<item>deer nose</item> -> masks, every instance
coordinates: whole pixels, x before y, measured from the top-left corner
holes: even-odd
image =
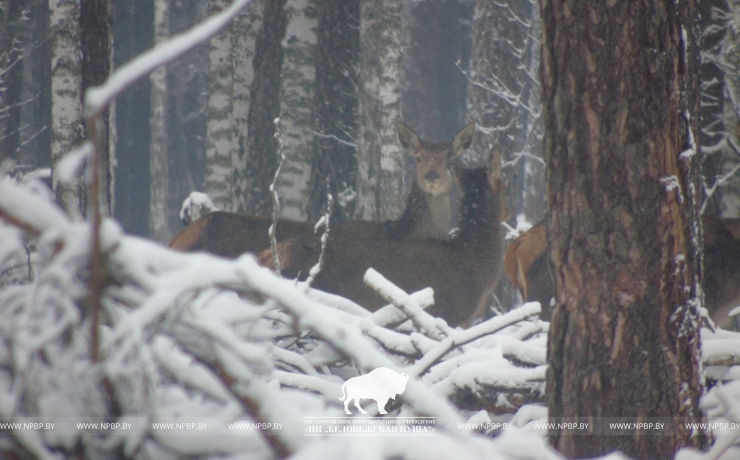
[[[424,179],[430,182],[435,182],[440,179],[440,174],[436,171],[429,171],[424,177]]]

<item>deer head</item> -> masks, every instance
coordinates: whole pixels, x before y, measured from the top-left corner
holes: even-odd
[[[432,196],[436,196],[449,193],[450,188],[455,181],[454,177],[450,173],[452,165],[456,157],[463,153],[471,144],[475,130],[475,124],[471,122],[460,128],[450,143],[442,142],[422,142],[413,129],[399,120],[396,124],[399,140],[404,148],[414,155],[417,165],[416,182],[424,193]]]

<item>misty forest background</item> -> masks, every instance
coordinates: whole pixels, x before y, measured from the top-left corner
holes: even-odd
[[[565,386],[545,396],[544,384],[573,374],[551,365],[564,354],[547,355],[549,322],[525,320],[538,312],[533,303],[518,307],[515,292],[502,277],[498,292],[501,314],[464,331],[413,326],[393,330],[394,318],[351,316],[307,300],[288,280],[279,280],[246,259],[231,261],[173,252],[129,234],[165,243],[183,227],[179,214],[183,200],[194,190],[206,192],[220,210],[269,216],[273,206],[269,190],[282,154],[286,156],[276,183],[283,217],[314,222],[323,214],[329,182],[335,220],[386,220],[401,214],[415,166],[396,138],[395,120],[402,119],[424,139],[449,141],[465,122],[476,122],[477,136],[464,161],[478,164],[494,144],[502,146],[510,230],[521,230],[542,220],[546,211],[545,136],[551,136],[547,161],[560,162],[556,130],[546,130],[542,90],[562,104],[578,99],[554,86],[578,74],[541,76],[542,11],[551,13],[550,28],[564,27],[552,3],[529,0],[268,0],[252,2],[218,35],[120,93],[97,131],[83,121],[83,95],[134,57],[228,8],[228,1],[134,0],[0,0],[0,171],[30,188],[31,193],[2,181],[0,255],[17,264],[3,269],[0,294],[0,419],[78,415],[118,420],[132,414],[152,420],[183,413],[260,420],[337,413],[336,393],[346,377],[381,366],[403,366],[412,376],[402,409],[437,417],[448,431],[424,444],[435,458],[562,458],[544,444],[542,432],[509,445],[505,434],[495,440],[459,437],[454,420],[488,422],[500,414],[522,426],[548,416],[547,410],[596,407],[595,398],[580,406],[552,398],[584,395]],[[689,56],[696,36],[702,62],[697,73],[685,72],[679,78],[700,78],[699,149],[693,145],[682,152],[701,152],[698,203],[678,200],[684,227],[697,220],[692,205],[711,217],[740,216],[740,18],[739,0],[683,2],[675,14],[654,15],[657,21],[691,24],[680,42],[666,44],[665,56]],[[56,454],[89,458],[199,458],[240,453],[247,457],[280,458],[303,452],[306,458],[328,458],[343,441],[305,443],[271,432],[245,445],[218,437],[187,444],[145,428],[137,437],[40,434],[0,438],[0,450],[25,458],[55,458]],[[674,376],[693,393],[676,405],[697,413],[704,380],[737,380],[737,334],[702,330],[702,340],[718,339],[698,353],[698,308],[676,297],[657,301],[666,317],[684,319],[691,367]],[[681,445],[708,446],[701,434],[673,433],[680,441],[667,436],[613,444],[614,437],[563,438],[554,446],[566,456],[601,455],[618,448],[639,459],[657,443],[671,456]],[[638,381],[621,389],[644,399],[615,407],[649,407],[664,397],[636,389],[641,375],[630,367],[635,358],[627,346],[614,373]],[[102,171],[98,193],[80,178],[90,151],[83,140],[104,139],[96,148]],[[375,444],[374,457],[404,457],[419,448],[418,443],[388,438]],[[708,419],[726,416],[711,407],[740,408],[740,387],[728,394],[733,403],[716,403],[719,385],[701,402]],[[638,352],[646,369],[660,361],[673,336],[665,334]],[[698,288],[699,270],[691,262],[683,282],[666,282],[682,296],[699,295],[677,287]],[[664,323],[635,317],[624,328],[646,337]],[[93,197],[123,226],[124,235],[110,222],[97,222]],[[38,177],[50,183],[61,214],[32,183]],[[676,250],[696,260],[698,236]],[[655,125],[644,131],[636,117],[634,136],[663,132]],[[641,24],[625,8],[620,20],[639,30]],[[661,103],[643,106],[645,119],[660,113]],[[692,98],[691,92],[673,88],[672,101]],[[645,85],[633,98],[648,100],[654,87]],[[410,293],[420,305],[430,303],[428,292]],[[568,183],[551,172],[549,189]],[[643,59],[641,64],[672,67],[663,60]],[[657,211],[641,229],[657,228]],[[581,135],[576,115],[568,135]],[[696,118],[687,117],[681,129],[691,130]],[[550,42],[553,62],[564,57]],[[608,273],[612,268],[591,264],[592,271]],[[604,113],[619,105],[606,98]],[[646,245],[637,255],[658,253]],[[299,335],[299,322],[313,333]],[[649,269],[675,272],[637,261]],[[575,172],[565,163],[560,174]]]
[[[124,92],[106,117],[109,145],[104,162],[108,169],[106,207],[128,233],[150,237],[164,244],[183,227],[179,215],[182,201],[194,190],[206,192],[219,209],[268,216],[273,208],[268,188],[278,166],[280,145],[286,158],[277,186],[283,217],[315,221],[322,214],[328,176],[335,201],[333,219],[391,219],[400,215],[413,173],[413,161],[396,140],[394,121],[400,117],[425,140],[449,140],[466,121],[475,121],[479,132],[467,157],[478,158],[494,144],[502,146],[505,157],[503,176],[508,186],[509,226],[517,228],[517,217],[532,225],[542,219],[545,211],[542,105],[539,72],[541,26],[537,2],[526,0],[498,2],[465,0],[391,1],[330,0],[278,1],[255,2],[222,34]],[[163,0],[57,2],[58,12],[48,10],[55,2],[1,0],[0,83],[0,155],[13,160],[18,174],[47,167],[83,140],[81,94],[87,87],[102,83],[110,72],[166,38],[185,30],[227,5],[224,1],[195,2]],[[737,1],[699,1],[701,24],[701,137],[706,198],[701,211],[710,216],[737,217],[740,212],[738,132],[738,43]],[[505,281],[498,291],[504,306],[515,299]],[[54,97],[59,108],[69,101],[76,114],[53,113]],[[85,214],[85,204],[74,199],[64,207],[77,207]],[[281,118],[277,139],[273,119]]]

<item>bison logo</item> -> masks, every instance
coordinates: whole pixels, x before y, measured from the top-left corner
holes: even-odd
[[[368,413],[360,407],[360,399],[372,399],[377,402],[378,408],[380,414],[387,414],[385,407],[389,399],[394,399],[397,394],[402,394],[405,390],[409,376],[405,374],[400,374],[390,368],[380,367],[364,375],[348,379],[342,386],[342,397],[338,397],[340,401],[344,401],[345,413],[351,414],[348,408],[351,399],[355,401],[355,406],[363,415]]]

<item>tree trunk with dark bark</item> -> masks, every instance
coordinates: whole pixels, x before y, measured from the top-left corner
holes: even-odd
[[[251,91],[251,100],[248,119],[249,131],[247,140],[248,150],[245,174],[245,200],[247,213],[258,215],[269,215],[272,209],[269,187],[273,180],[278,162],[278,153],[277,142],[274,136],[275,132],[274,119],[278,117],[280,112],[279,99],[281,76],[282,50],[281,43],[285,33],[286,22],[285,13],[285,0],[265,0],[263,8],[263,24],[257,37],[255,54],[253,62],[255,73]]]
[[[549,234],[558,297],[549,336],[548,404],[550,421],[589,423],[589,436],[576,430],[550,429],[552,445],[570,459],[597,456],[618,449],[635,459],[669,459],[680,446],[702,446],[706,439],[687,430],[683,422],[702,417],[697,404],[704,387],[700,375],[699,308],[702,304],[699,208],[700,198],[698,136],[698,64],[694,1],[596,2],[573,0],[541,0],[543,27],[543,79],[548,200],[550,208]],[[610,430],[610,421],[667,423],[663,430]]]
[[[110,73],[111,53],[111,37],[108,25],[110,17],[108,0],[82,0],[80,6],[81,17],[80,21],[82,58],[81,65],[83,99],[85,90],[91,87],[102,85],[107,79]],[[113,192],[110,186],[113,182],[113,178],[111,166],[111,151],[109,143],[110,115],[109,110],[105,110],[102,115],[104,139],[102,151],[98,152],[101,160],[100,182],[99,186],[100,194],[101,212],[105,215],[112,215]]]
[[[354,215],[354,200],[348,199],[352,194],[357,166],[356,158],[358,121],[357,110],[357,88],[359,52],[359,30],[360,0],[319,0],[317,4],[319,25],[317,31],[318,35],[316,73],[316,86],[314,107],[316,128],[309,201],[309,221],[315,221],[323,214],[322,205],[326,200],[326,178],[330,176],[330,185],[335,201],[332,220],[350,220]]]

